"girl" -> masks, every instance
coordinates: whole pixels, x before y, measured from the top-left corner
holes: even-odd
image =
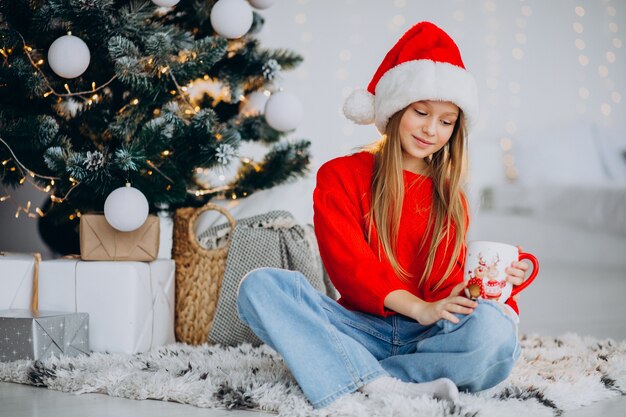
[[[344,394],[359,390],[367,394],[398,393],[409,396],[429,395],[441,399],[456,400],[459,389],[473,392],[492,387],[506,378],[520,354],[516,320],[517,304],[511,299],[507,307],[491,301],[474,301],[462,296],[466,233],[468,228],[468,207],[461,188],[466,150],[466,123],[476,121],[477,105],[475,82],[464,66],[456,44],[443,30],[426,21],[411,27],[387,54],[367,89],[349,96],[343,111],[357,123],[374,123],[382,135],[381,139],[361,152],[329,161],[319,169],[314,197],[314,224],[324,266],[342,298],[337,302],[314,290],[300,272],[269,268],[256,269],[245,276],[240,285],[238,304],[240,317],[263,341],[281,354],[303,391],[315,408],[325,407]],[[507,280],[519,286],[529,266],[515,263],[508,270]]]

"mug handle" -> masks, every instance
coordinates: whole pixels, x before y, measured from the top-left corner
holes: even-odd
[[[520,252],[518,260],[521,261],[526,259],[531,262],[533,266],[533,270],[528,278],[525,279],[523,283],[517,286],[513,286],[511,296],[513,296],[524,290],[527,286],[531,284],[536,277],[539,271],[539,263],[536,257],[530,253]]]

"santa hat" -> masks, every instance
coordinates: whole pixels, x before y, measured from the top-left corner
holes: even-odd
[[[345,116],[359,124],[375,124],[380,133],[384,133],[388,121],[392,115],[415,101],[430,100],[451,101],[463,110],[468,126],[476,122],[478,114],[478,104],[476,83],[473,77],[465,68],[458,47],[449,35],[431,22],[419,22],[409,29],[386,55],[368,86],[367,90],[359,89],[355,91],[346,99],[343,109]]]

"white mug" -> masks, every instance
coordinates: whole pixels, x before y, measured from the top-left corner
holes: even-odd
[[[465,266],[464,279],[467,283],[465,291],[468,298],[474,299],[481,298],[504,303],[507,299],[525,289],[536,277],[539,270],[539,264],[537,259],[534,255],[519,251],[516,246],[498,242],[484,241],[469,241],[467,247]],[[513,261],[529,260],[533,266],[533,270],[521,285],[515,286],[505,280],[507,275],[506,270]]]

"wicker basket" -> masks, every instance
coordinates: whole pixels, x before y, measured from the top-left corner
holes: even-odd
[[[223,214],[228,220],[233,231],[236,224],[235,220],[227,210],[212,203],[208,203],[201,208],[181,208],[176,210],[174,223],[172,255],[176,265],[175,331],[177,340],[188,344],[197,345],[207,342],[208,336],[216,309],[217,303],[226,263],[227,256],[233,233],[231,233],[224,247],[209,250],[200,246],[195,234],[194,226],[199,214],[209,210],[216,210]]]

